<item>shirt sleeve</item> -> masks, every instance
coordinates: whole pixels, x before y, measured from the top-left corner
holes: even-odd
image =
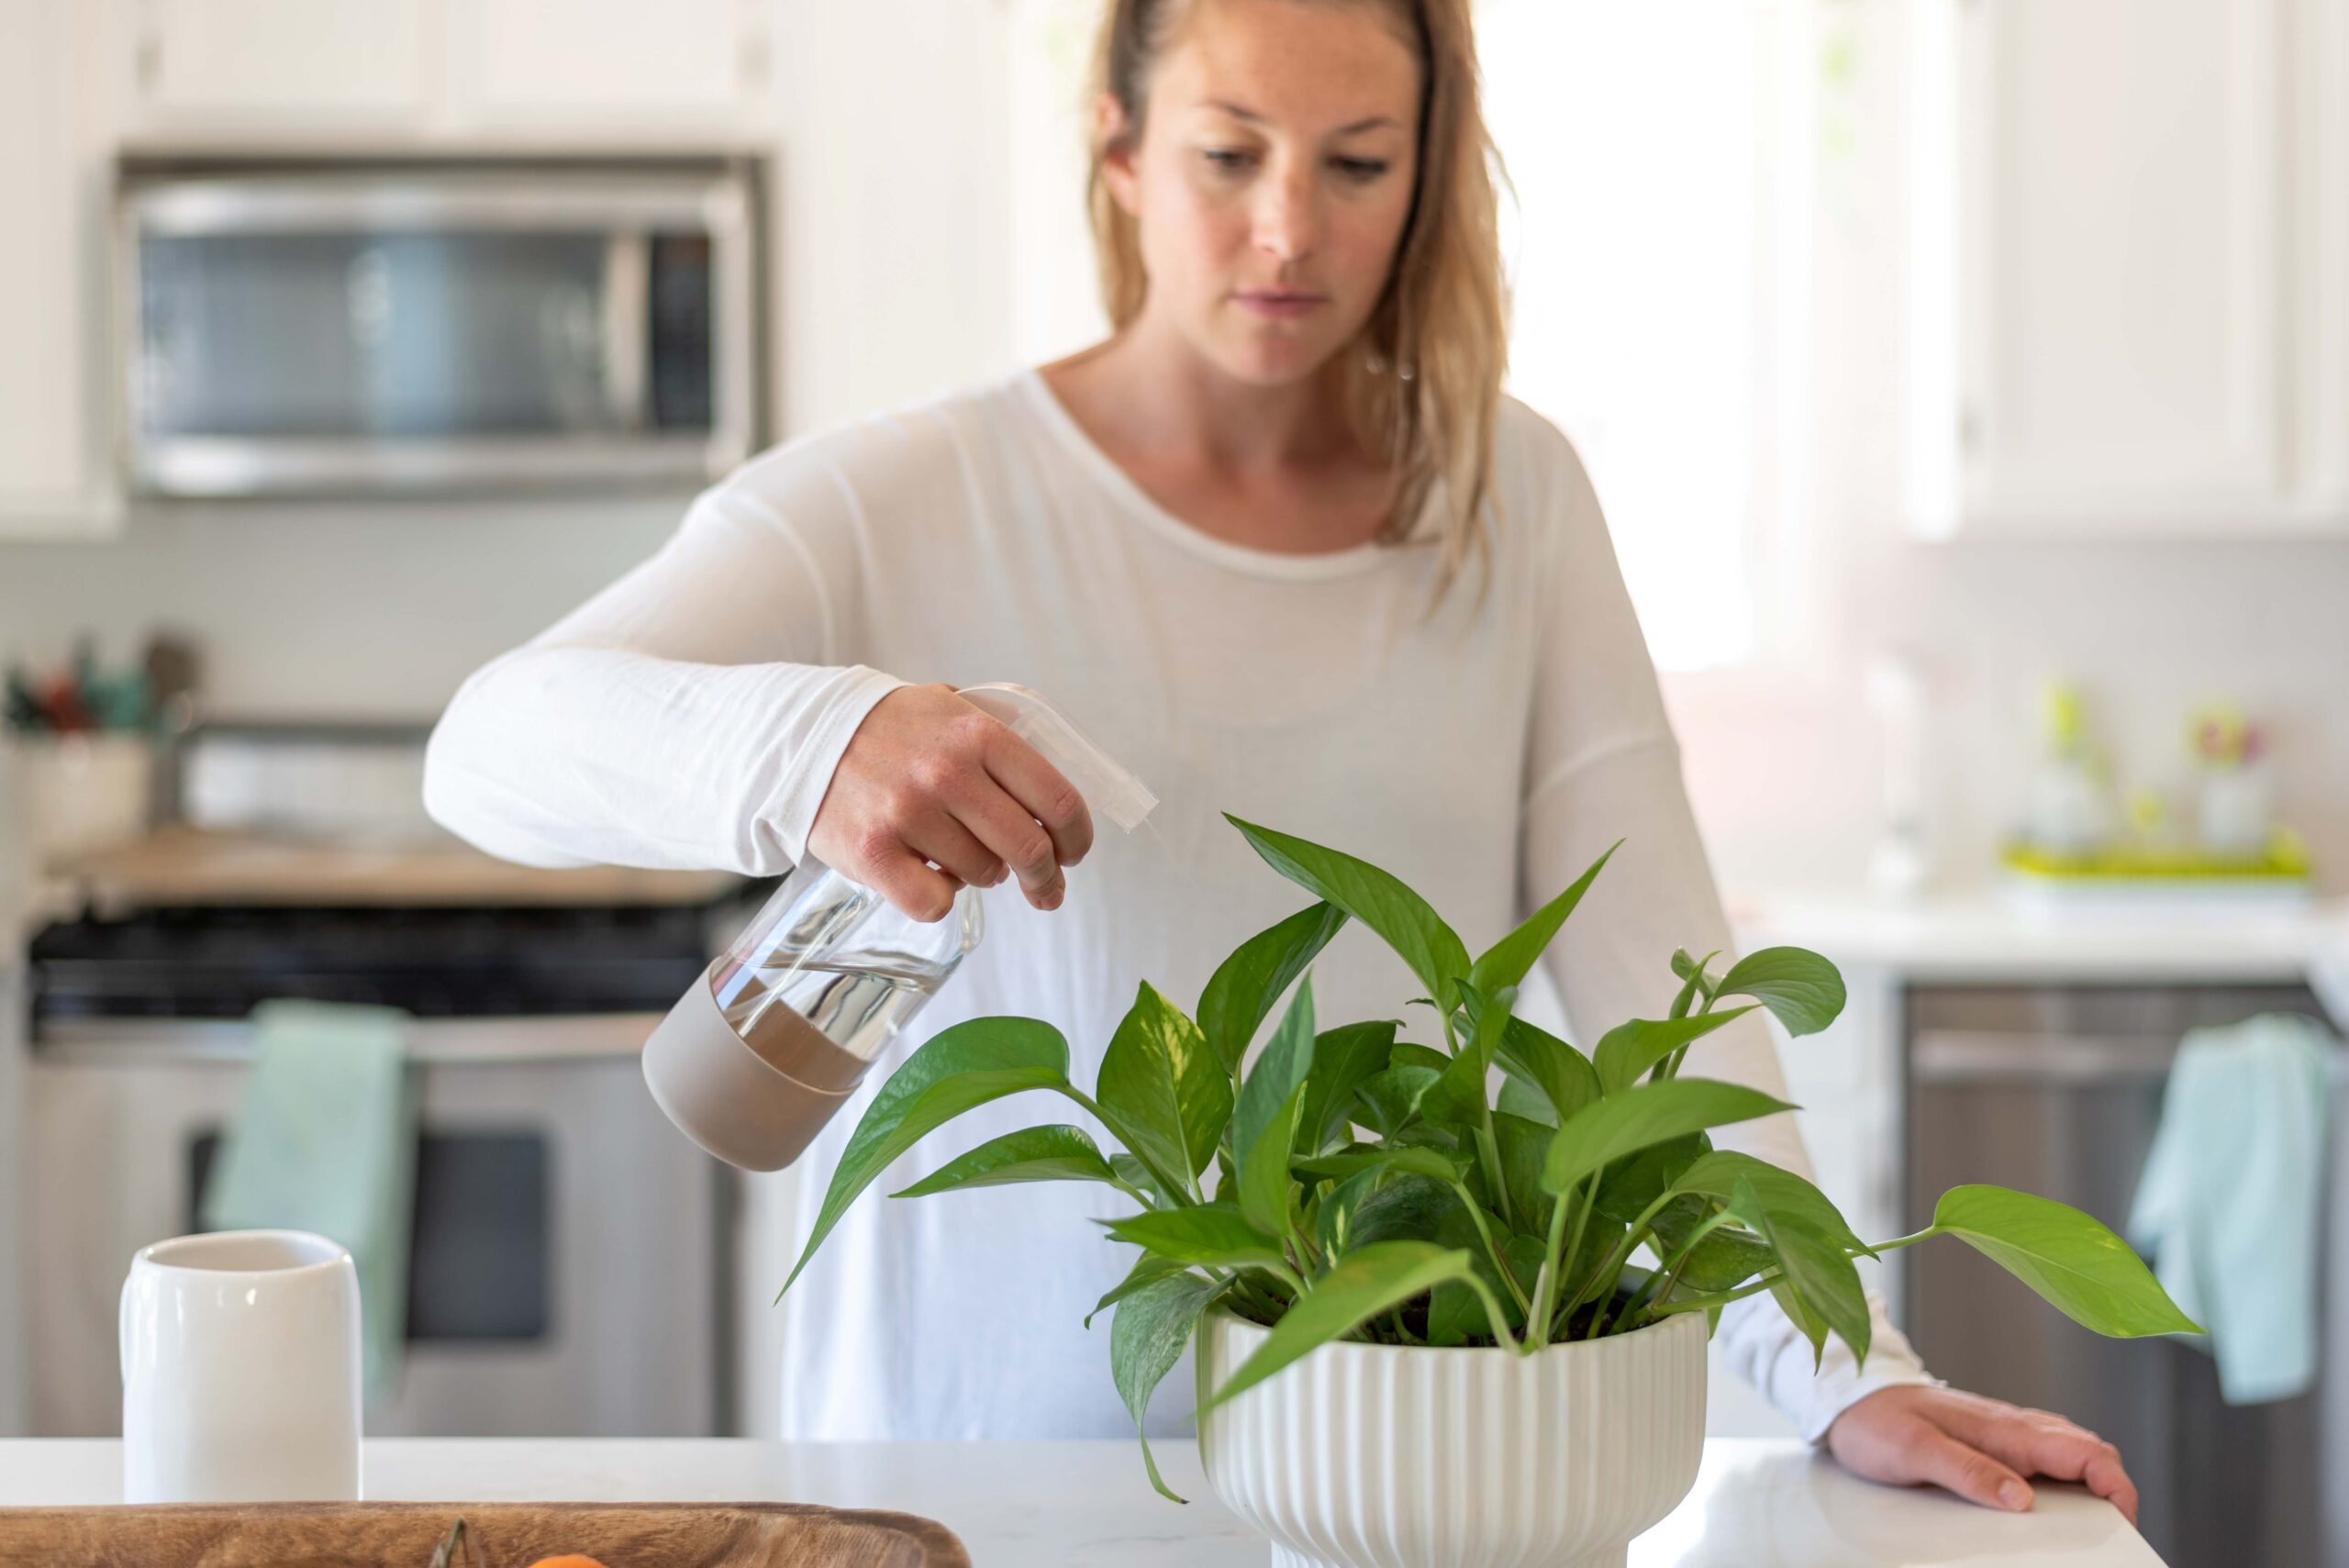
[[[424,789],[426,808],[440,823],[492,854],[541,867],[600,863],[777,874],[798,862],[839,759],[871,707],[903,682],[849,660],[856,639],[852,617],[860,546],[853,501],[818,457],[786,447],[695,500],[677,530],[654,555],[528,644],[498,657],[466,679],[428,743]]]
[[[1677,745],[1593,487],[1565,438],[1542,425],[1534,537],[1541,605],[1522,824],[1522,903],[1529,911],[1565,888],[1617,839],[1623,841],[1542,960],[1559,992],[1574,1039],[1587,1050],[1606,1029],[1633,1017],[1662,1018],[1678,984],[1667,963],[1675,948],[1718,955],[1716,970],[1733,961],[1727,921],[1683,785]],[[1722,1312],[1716,1336],[1729,1363],[1773,1401],[1807,1440],[1818,1440],[1843,1407],[1883,1386],[1934,1382],[1872,1295],[1873,1342],[1864,1372],[1841,1340],[1830,1336],[1822,1362],[1768,1293],[1736,1301]],[[1683,1073],[1736,1082],[1785,1099],[1787,1084],[1765,1016],[1755,1012],[1693,1044]],[[1809,1176],[1813,1172],[1793,1114],[1782,1114],[1714,1129],[1714,1142]]]

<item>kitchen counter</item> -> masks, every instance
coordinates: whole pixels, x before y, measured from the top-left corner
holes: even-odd
[[[2321,900],[2299,907],[2176,902],[2132,907],[2021,908],[1991,892],[1894,901],[1864,895],[1766,895],[1730,898],[1729,910],[1742,951],[1780,941],[1812,947],[1842,967],[1877,966],[1916,980],[1998,983],[2165,981],[2225,984],[2318,980],[2319,993],[2349,980],[2349,900]]]
[[[1180,1507],[1152,1494],[1132,1441],[795,1444],[739,1440],[375,1440],[365,1446],[367,1495],[382,1500],[498,1501],[600,1500],[810,1501],[843,1507],[899,1508],[937,1518],[958,1531],[979,1568],[1215,1568],[1267,1560],[1266,1544],[1213,1498],[1191,1443],[1168,1440],[1156,1451],[1169,1485],[1193,1500]],[[1799,1442],[1709,1440],[1698,1483],[1680,1508],[1633,1545],[1634,1568],[1889,1568],[1995,1561],[2008,1568],[2159,1568],[2159,1560],[2111,1507],[2076,1487],[2043,1484],[2031,1514],[2000,1515],[1928,1491],[1880,1487],[1851,1477]],[[0,1440],[0,1506],[104,1504],[119,1500],[120,1445],[113,1440]]]

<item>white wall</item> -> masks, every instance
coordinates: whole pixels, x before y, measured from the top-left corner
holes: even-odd
[[[1979,873],[1985,847],[2021,794],[2040,678],[2069,673],[2099,698],[2129,774],[2169,764],[2188,704],[2222,690],[2277,722],[2288,816],[2310,834],[2331,888],[2349,888],[2349,542],[1921,546],[1898,530],[1901,128],[1898,0],[1826,6],[1850,34],[1852,70],[1821,95],[1814,270],[1813,558],[1801,659],[1780,667],[1668,678],[1692,788],[1726,884],[1850,884],[1861,874],[1876,798],[1876,736],[1861,695],[1859,663],[1874,649],[1909,647],[1941,674],[1934,747],[1945,862],[1960,876]],[[787,128],[778,164],[777,388],[787,428],[798,430],[917,397],[1073,345],[1093,317],[1078,269],[1014,272],[1008,236],[1043,223],[1075,236],[1078,194],[1036,175],[1039,157],[1077,178],[1059,139],[1077,125],[1074,83],[1056,102],[1008,46],[1015,28],[1059,29],[1062,59],[1077,59],[1089,0],[941,6],[932,0],[866,0],[856,6],[792,6],[778,46]],[[516,507],[217,507],[135,516],[119,540],[94,545],[0,543],[0,654],[60,655],[75,631],[95,628],[118,654],[156,624],[195,633],[207,651],[213,702],[224,712],[429,717],[475,662],[535,630],[657,544],[684,506],[674,499]]]

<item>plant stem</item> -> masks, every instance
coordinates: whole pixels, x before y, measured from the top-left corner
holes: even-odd
[[[1730,1303],[1768,1288],[1781,1272],[1774,1266],[1757,1275],[1753,1280],[1731,1291],[1692,1296],[1652,1306],[1648,1310],[1650,1317],[1660,1318],[1680,1312],[1703,1309]]]
[[[1626,1317],[1632,1312],[1643,1310],[1653,1302],[1666,1298],[1697,1246],[1707,1235],[1729,1222],[1731,1217],[1726,1208],[1716,1211],[1698,1225],[1643,1286],[1626,1309]]]
[[[1490,1105],[1484,1098],[1484,1091],[1481,1083],[1478,1088],[1481,1124],[1476,1132],[1479,1156],[1498,1205],[1500,1216],[1513,1231],[1515,1226],[1511,1203],[1499,1156]]]
[[[1564,1305],[1569,1313],[1598,1287],[1601,1298],[1611,1293],[1603,1283],[1618,1276],[1657,1213],[1675,1197],[1680,1195],[1676,1189],[1668,1187],[1643,1209],[1628,1229],[1623,1240],[1597,1264]]]
[[[1559,1260],[1559,1274],[1562,1283],[1564,1269],[1570,1266],[1579,1249],[1580,1241],[1586,1230],[1590,1216],[1595,1207],[1596,1195],[1605,1173],[1605,1165],[1591,1173],[1583,1201],[1565,1242],[1564,1250]],[[1570,1315],[1574,1303],[1565,1303],[1561,1310]]]
[[[1943,1233],[1939,1225],[1932,1225],[1920,1231],[1882,1242],[1872,1244],[1872,1251],[1879,1253],[1913,1245]]]
[[[1476,1229],[1488,1255],[1520,1311],[1530,1311],[1530,1304],[1522,1289],[1515,1280],[1505,1258],[1495,1243],[1481,1210],[1464,1184],[1455,1180],[1452,1184]]]
[[[1528,1312],[1527,1333],[1529,1343],[1539,1344],[1549,1342],[1547,1333],[1552,1302],[1564,1264],[1561,1255],[1568,1207],[1574,1195],[1572,1188],[1556,1195],[1545,1244],[1544,1257]],[[1596,1173],[1590,1179],[1596,1181]]]
[[[1109,1177],[1110,1184],[1135,1200],[1146,1210],[1155,1210],[1158,1207],[1157,1201],[1146,1193],[1114,1176]]]

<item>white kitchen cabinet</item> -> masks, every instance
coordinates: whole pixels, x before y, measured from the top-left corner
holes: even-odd
[[[2317,79],[2299,72],[2288,41],[2305,17],[2305,0],[1935,0],[1919,9],[1915,187],[1920,204],[1912,361],[1924,377],[1913,426],[1920,521],[1927,533],[2224,533],[2338,526],[2304,435],[2303,360],[2317,304],[2292,283],[2296,214],[2322,208],[2294,106]]]
[[[10,240],[0,248],[0,538],[86,534],[105,527],[113,514],[101,496],[101,385],[95,373],[103,299],[97,239],[100,185],[93,92],[95,41],[80,0],[15,0],[0,7],[0,211],[8,214]]]
[[[447,13],[453,86],[462,113],[485,124],[576,127],[583,130],[640,130],[648,126],[730,128],[753,105],[765,79],[767,42],[763,0],[667,0],[655,6],[638,0],[462,0]]]
[[[219,128],[340,130],[395,127],[417,122],[429,113],[434,86],[430,0],[128,0],[135,123],[141,131]]]

